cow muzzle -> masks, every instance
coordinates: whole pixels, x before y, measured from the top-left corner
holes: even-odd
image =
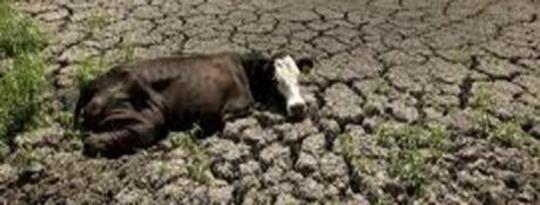
[[[290,117],[294,117],[296,118],[305,116],[307,108],[305,101],[302,98],[298,97],[299,98],[295,98],[288,100],[287,105],[287,113]]]

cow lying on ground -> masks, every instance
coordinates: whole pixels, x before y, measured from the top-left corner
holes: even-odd
[[[301,70],[313,67],[313,62],[307,58],[295,60],[290,55],[280,55],[270,58],[258,53],[220,53],[201,55],[153,59],[114,68],[109,72],[97,78],[86,87],[81,89],[81,94],[75,110],[75,122],[81,122],[82,128],[93,133],[84,140],[85,152],[89,155],[115,156],[149,146],[165,136],[171,130],[183,130],[197,122],[203,130],[211,133],[222,128],[225,120],[248,114],[255,102],[281,98],[288,115],[293,117],[302,116],[306,108],[306,104],[300,93],[298,79]]]

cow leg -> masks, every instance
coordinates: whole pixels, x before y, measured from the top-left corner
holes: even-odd
[[[85,144],[85,153],[91,156],[94,156],[98,154],[102,154],[106,156],[115,156],[124,153],[133,151],[136,148],[142,148],[151,145],[157,138],[159,136],[164,134],[163,129],[163,119],[162,114],[149,108],[139,112],[132,111],[132,113],[125,115],[135,119],[131,119],[136,122],[125,126],[119,129],[101,133],[95,134],[85,139],[84,146]]]
[[[118,108],[114,109],[107,113],[105,118],[98,123],[98,127],[102,127],[111,126],[111,124],[124,124],[129,123],[131,122],[136,123],[141,121],[139,116],[135,115],[136,111],[132,109]]]
[[[247,116],[252,113],[252,111],[251,106],[253,102],[253,98],[248,94],[246,94],[229,100],[225,105],[221,112],[221,116],[223,122],[234,120],[234,119],[243,117]]]
[[[225,122],[234,120],[235,119],[247,116],[252,112],[251,108],[252,100],[250,96],[246,96],[236,97],[238,98],[229,99],[222,109],[220,115],[210,114],[206,116],[201,116],[199,124],[202,130],[201,135],[204,136],[210,136],[219,131],[223,130],[224,126],[225,126]]]

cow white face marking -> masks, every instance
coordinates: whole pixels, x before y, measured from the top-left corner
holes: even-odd
[[[285,97],[286,103],[287,113],[292,116],[302,115],[305,112],[306,104],[300,93],[300,89],[298,81],[298,78],[300,74],[300,71],[293,58],[287,55],[287,56],[280,58],[275,59],[274,63],[275,71],[274,78],[276,79],[279,92]]]

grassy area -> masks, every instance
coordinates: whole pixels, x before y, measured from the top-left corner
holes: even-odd
[[[430,177],[429,169],[429,165],[444,154],[448,150],[451,134],[443,125],[430,125],[425,127],[410,125],[384,125],[379,128],[377,135],[378,137],[378,144],[389,149],[387,158],[388,166],[386,170],[388,174],[399,182],[404,185],[409,195],[420,195],[424,193],[423,185],[427,183]]]
[[[438,124],[416,125],[387,123],[377,128],[376,135],[376,144],[386,150],[383,155],[369,156],[362,154],[359,149],[362,139],[345,134],[339,137],[340,143],[344,157],[352,166],[354,170],[364,176],[374,176],[385,173],[403,187],[412,199],[420,197],[426,192],[425,187],[432,179],[431,166],[446,153],[450,152],[452,137],[458,135],[452,130],[448,130],[444,125]],[[501,120],[495,116],[502,105],[496,99],[494,94],[485,89],[481,89],[476,91],[471,99],[471,113],[475,137],[488,140],[494,145],[501,147],[515,148],[529,152],[536,157],[540,157],[540,143],[523,129],[517,118]],[[376,204],[391,204],[392,200],[388,193],[369,193],[373,195],[372,202]]]
[[[481,89],[477,92],[472,101],[472,106],[475,112],[473,121],[479,136],[486,138],[491,141],[499,144],[505,147],[513,147],[528,151],[530,153],[534,156],[540,157],[540,143],[532,136],[523,130],[521,126],[517,121],[517,119],[513,119],[502,121],[495,117],[493,113],[501,106],[496,99],[494,94],[486,90]]]
[[[359,153],[360,139],[354,137],[350,135],[341,135],[340,140],[344,157],[349,161],[356,171],[369,176],[374,176],[383,171],[403,186],[410,196],[420,196],[425,192],[424,185],[428,184],[431,176],[429,166],[449,150],[452,133],[443,126],[438,124],[432,124],[425,126],[402,124],[384,124],[378,128],[376,135],[376,144],[389,150],[384,156],[366,156]],[[372,193],[376,195],[374,199],[375,204],[383,204],[390,203],[389,195],[382,193]]]
[[[0,145],[0,149],[7,149],[6,143],[10,141],[15,134],[33,127],[41,120],[43,101],[42,97],[48,83],[45,76],[47,64],[41,54],[42,49],[46,46],[47,43],[45,34],[35,25],[30,18],[23,15],[11,8],[6,0],[0,0],[0,59],[9,59],[13,62],[5,66],[10,66],[7,68],[2,68],[5,72],[0,79],[0,117]],[[8,153],[4,150],[0,150],[0,153]]]
[[[45,68],[46,64],[40,56],[36,54],[28,53],[15,57],[13,67],[0,80],[0,104],[0,136],[10,135],[18,131],[25,129],[41,109],[42,101],[40,97],[46,84],[45,73]]]
[[[0,0],[0,57],[13,57],[27,53],[34,53],[44,48],[47,43],[45,35],[35,24],[30,18],[12,9],[9,5],[9,1],[5,0]]]
[[[516,123],[512,122],[505,122],[497,125],[490,137],[504,146],[511,147],[526,148],[530,145],[532,149],[531,152],[537,156],[540,156],[538,151],[540,151],[538,145],[539,144],[534,145],[534,139],[528,133],[524,132],[520,126]]]

